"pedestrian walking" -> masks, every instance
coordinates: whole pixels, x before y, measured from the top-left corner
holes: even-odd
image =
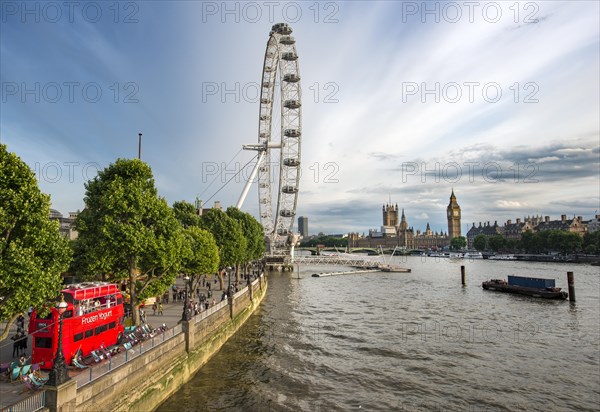
[[[24,329],[25,319],[23,315],[24,314],[20,314],[17,319],[16,323],[18,328]]]
[[[14,341],[13,346],[13,352],[12,357],[14,358],[18,356],[20,351],[20,346],[21,332],[18,332],[10,339]]]
[[[156,316],[157,307],[157,303],[155,301],[152,307],[153,311],[153,316]]]
[[[158,306],[158,312],[159,316],[163,316],[163,307],[162,303],[159,303]]]
[[[22,335],[20,343],[20,351],[21,355],[25,355],[27,348],[28,335],[24,333],[22,333]]]

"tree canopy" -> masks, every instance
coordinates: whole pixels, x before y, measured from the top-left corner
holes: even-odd
[[[214,237],[219,249],[220,267],[234,266],[244,262],[245,252],[247,244],[243,231],[239,223],[221,210],[213,208],[202,215],[200,221],[201,227],[209,231]]]
[[[583,244],[582,246],[586,252],[592,254],[596,254],[600,252],[600,230],[590,233],[585,233],[583,240]]]
[[[341,238],[325,235],[315,237],[305,240],[303,240],[300,244],[301,247],[315,247],[318,245],[322,245],[326,247],[347,247],[348,243],[348,238]]]
[[[50,221],[50,197],[40,193],[34,173],[16,154],[9,153],[5,145],[0,144],[0,321],[8,321],[7,327],[0,338],[4,338],[8,332],[8,327],[19,313],[27,311],[29,306],[40,307],[57,297],[62,287],[62,274],[68,267],[71,257],[68,241],[60,235],[58,221]]]
[[[83,265],[91,274],[103,274],[107,280],[117,281],[127,280],[132,305],[143,299],[161,294],[173,283],[180,268],[182,251],[184,240],[181,227],[177,220],[173,211],[164,199],[158,196],[151,169],[148,165],[139,160],[119,159],[97,174],[94,179],[86,183],[85,208],[78,216],[75,223],[82,243],[87,255]],[[134,323],[139,324],[138,311],[133,311]]]
[[[191,275],[214,273],[219,269],[219,249],[212,234],[208,231],[195,226],[191,226],[183,229],[184,241],[184,249],[182,255],[182,263],[181,272]]]
[[[451,250],[461,250],[466,247],[467,243],[466,238],[462,236],[458,236],[451,239],[450,246]]]
[[[248,213],[242,211],[237,208],[232,206],[227,209],[227,215],[237,221],[241,226],[243,234],[247,241],[247,245],[245,251],[244,262],[249,262],[261,259],[264,255],[266,247],[264,233],[262,226],[253,216]]]
[[[481,251],[485,250],[487,247],[487,236],[486,236],[482,234],[478,234],[473,241],[473,246],[476,250]]]
[[[200,226],[200,216],[198,216],[196,212],[196,208],[191,204],[185,201],[178,201],[173,203],[173,210],[177,219],[183,227]]]

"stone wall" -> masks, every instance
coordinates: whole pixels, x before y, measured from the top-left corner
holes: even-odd
[[[182,323],[183,331],[169,340],[144,353],[88,384],[77,389],[75,407],[75,411],[152,411],[173,394],[197,372],[243,324],[259,305],[266,293],[267,283],[264,277],[253,286],[252,301],[247,290],[232,301],[232,312],[229,304],[225,306],[198,322],[193,319]],[[73,401],[60,405],[48,405],[50,411],[73,410]]]

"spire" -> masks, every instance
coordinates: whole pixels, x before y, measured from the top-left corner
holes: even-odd
[[[401,216],[404,221],[405,219],[405,215],[404,208],[402,208],[402,216]]]
[[[450,195],[450,200],[456,200],[455,193],[454,195],[453,189],[452,187],[451,197]]]

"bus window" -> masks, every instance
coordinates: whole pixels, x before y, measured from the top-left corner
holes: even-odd
[[[85,338],[87,338],[93,336],[94,332],[94,330],[92,329],[85,331]]]
[[[101,325],[96,328],[95,333],[97,335],[107,330],[108,329],[107,325]]]
[[[69,310],[65,311],[63,315],[63,319],[69,318],[73,317],[73,312],[72,310]]]
[[[83,339],[83,333],[79,333],[74,335],[74,342],[76,342],[82,339]]]
[[[110,324],[109,322],[108,328],[111,329],[116,327],[116,322],[111,322]]]
[[[35,340],[35,347],[40,348],[52,348],[52,338],[46,337],[36,337]]]

